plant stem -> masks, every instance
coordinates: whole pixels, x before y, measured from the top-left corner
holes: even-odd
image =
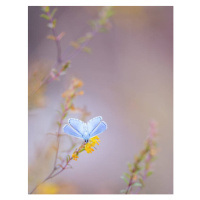
[[[57,134],[57,141],[56,154],[54,164],[54,169],[56,167],[58,154],[60,141],[59,140],[59,134],[60,134],[63,122],[64,115],[66,114],[67,110],[65,110],[65,113],[64,111],[59,122],[59,126]]]
[[[103,26],[98,24],[96,28],[88,33],[91,34],[91,38],[86,40],[87,41],[83,42],[79,48],[74,50],[69,54],[67,59],[66,59],[64,63],[66,63],[76,57],[81,51],[91,40],[99,31],[101,28]],[[56,38],[57,54],[57,60],[56,62],[51,69],[57,68],[62,62],[62,58],[64,55],[65,54],[61,53],[61,47],[60,42],[57,38],[56,32],[55,28],[52,28],[52,32],[55,38]],[[53,80],[54,80],[51,76],[51,71],[50,72],[45,79],[50,79],[47,81],[42,81],[38,88],[32,93],[31,94],[30,96],[34,94],[44,85],[49,83]],[[49,21],[52,23],[53,23],[53,19],[51,17],[50,12],[47,13],[50,19]],[[57,74],[56,78],[59,78],[61,73],[62,69],[60,69]]]
[[[58,170],[58,172],[54,174],[54,172],[55,172],[57,168],[55,166],[54,168],[50,174],[39,184],[29,193],[31,194],[43,183],[52,178],[56,176],[66,169],[68,165],[73,158],[72,155],[70,158],[66,163],[60,170],[59,172]],[[84,147],[85,143],[83,143],[76,152],[78,153],[76,154],[78,154],[80,150]]]
[[[35,186],[35,188],[29,193],[31,194],[43,183],[49,179],[50,179],[52,175],[55,171],[55,169],[53,169],[51,173],[39,184]]]
[[[53,35],[55,39],[57,50],[57,63],[61,63],[62,62],[61,53],[61,47],[60,40],[56,37],[59,35],[57,35],[55,27],[54,27],[52,28],[51,28]],[[51,16],[50,10],[48,13],[47,11],[47,14],[49,17],[50,24],[51,22],[53,25],[53,18]]]

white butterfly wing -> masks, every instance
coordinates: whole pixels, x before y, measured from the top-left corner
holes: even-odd
[[[63,129],[64,129],[64,132],[72,136],[79,138],[83,138],[83,136],[69,125],[65,125]]]
[[[88,121],[87,125],[89,134],[92,133],[95,128],[99,125],[102,120],[102,118],[103,117],[99,116],[97,117],[96,117]]]
[[[98,116],[88,121],[87,126],[85,123],[78,119],[70,118],[68,121],[69,125],[65,125],[63,129],[64,129],[64,132],[72,136],[79,138],[84,139],[89,136],[89,138],[91,138],[97,135],[98,135],[103,132],[107,129],[107,126],[105,122],[103,121],[101,116]]]
[[[91,138],[100,134],[106,130],[107,128],[107,124],[103,121],[101,121],[97,127],[90,133],[90,138]]]
[[[82,121],[78,119],[70,118],[68,121],[68,122],[72,127],[74,129],[79,133],[82,135],[85,133],[85,128],[84,130],[85,126],[85,123]]]

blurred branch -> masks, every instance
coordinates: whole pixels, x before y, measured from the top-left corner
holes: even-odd
[[[53,35],[46,38],[54,40],[56,41],[57,49],[57,60],[54,65],[53,65],[49,74],[42,80],[40,84],[30,95],[34,95],[43,85],[47,85],[48,84],[52,81],[54,80],[58,80],[60,76],[65,74],[66,70],[69,66],[71,64],[71,60],[75,58],[81,51],[90,52],[92,51],[87,47],[87,46],[89,42],[98,32],[106,30],[110,28],[111,26],[109,19],[113,14],[112,7],[103,7],[99,14],[98,19],[91,21],[92,30],[88,32],[82,37],[80,38],[76,41],[71,42],[71,46],[75,47],[74,48],[67,56],[68,57],[64,60],[65,55],[66,51],[62,52],[61,54],[60,39],[63,37],[64,33],[61,33],[61,34],[57,36],[55,28],[56,24],[56,20],[53,17],[56,11],[55,8],[50,14],[50,8],[47,6],[41,8],[47,14],[42,14],[41,17],[49,21],[48,26],[48,27],[52,29]]]
[[[55,176],[55,171],[61,169],[59,173],[64,170],[62,166],[60,165],[57,166],[57,162],[59,149],[60,141],[60,136],[62,136],[61,131],[62,131],[63,123],[64,119],[67,117],[69,110],[74,108],[73,103],[74,98],[78,96],[78,95],[82,95],[83,93],[82,91],[78,91],[79,88],[82,87],[83,83],[79,79],[75,78],[74,78],[68,90],[65,91],[62,95],[62,96],[64,99],[64,103],[60,105],[62,110],[60,120],[57,122],[58,126],[58,130],[56,134],[57,139],[56,146],[55,148],[56,152],[53,169],[52,170],[50,174],[47,177],[41,184],[51,178]],[[65,168],[66,168],[72,158],[69,158],[64,167]],[[72,144],[70,148],[71,151],[75,145],[74,145],[73,141]],[[31,193],[33,193],[35,190],[40,184],[33,189]],[[67,159],[63,159],[61,164],[63,164],[63,162]]]
[[[73,155],[75,154],[72,154],[72,156],[69,156],[68,154],[65,165],[64,166],[60,165],[60,169],[59,171],[55,173],[56,169],[54,168],[48,176],[39,184],[29,193],[31,194],[43,183],[52,178],[56,176],[66,169],[67,169],[68,166],[71,160],[74,159]],[[78,155],[80,153],[83,151],[85,144],[84,142],[74,153]]]
[[[74,107],[73,104],[73,100],[76,96],[84,94],[83,93],[82,91],[78,92],[77,90],[83,85],[82,81],[76,78],[74,78],[68,90],[65,91],[62,95],[62,96],[65,100],[63,105],[62,103],[61,106],[62,111],[60,120],[57,122],[58,126],[58,130],[56,136],[57,136],[57,140],[56,153],[54,164],[54,169],[57,169],[56,164],[57,164],[57,160],[59,148],[59,139],[60,137],[64,119],[67,117],[68,113],[68,111]],[[72,142],[72,146],[74,146],[73,140]]]
[[[61,48],[60,41],[61,37],[58,37],[61,35],[57,35],[56,30],[56,18],[55,20],[54,16],[57,10],[57,8],[54,8],[52,12],[50,12],[50,10],[49,6],[43,6],[42,9],[46,14],[41,14],[40,16],[49,21],[48,26],[52,31],[53,35],[54,36],[47,36],[48,39],[55,40],[57,49],[57,62],[60,63],[62,62],[61,53]]]
[[[94,136],[96,137],[91,138],[89,142],[87,143],[83,142],[78,149],[77,149],[73,152],[72,156],[68,155],[67,155],[65,159],[62,160],[61,164],[57,165],[60,167],[58,168],[54,168],[48,176],[39,184],[29,193],[31,194],[43,183],[52,178],[56,176],[62,172],[66,169],[69,169],[67,168],[69,165],[70,169],[72,167],[68,164],[70,163],[72,159],[75,160],[77,160],[80,153],[83,153],[81,152],[86,151],[88,153],[92,153],[94,150],[96,144],[99,145],[100,140],[98,136]],[[57,170],[59,171],[56,171]]]
[[[153,120],[150,125],[150,132],[148,137],[145,143],[145,147],[144,148],[140,153],[139,155],[135,157],[135,159],[134,163],[131,164],[131,163],[128,164],[129,170],[130,173],[124,173],[124,176],[121,177],[127,185],[127,188],[122,190],[121,189],[121,193],[129,194],[133,188],[134,187],[138,188],[137,189],[135,193],[138,193],[140,189],[144,187],[144,182],[148,176],[149,176],[153,173],[150,169],[150,167],[151,163],[155,160],[156,150],[156,148],[157,144],[155,139],[157,131],[156,123]]]

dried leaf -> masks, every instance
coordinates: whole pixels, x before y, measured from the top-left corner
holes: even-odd
[[[72,41],[71,43],[70,41],[70,45],[76,49],[80,48],[80,44],[76,42]]]
[[[76,109],[73,103],[70,108],[72,111],[76,111]]]
[[[57,40],[61,40],[62,38],[65,34],[65,32],[61,32],[57,37]]]
[[[48,35],[47,38],[48,39],[52,40],[56,40],[56,37],[52,35]]]
[[[57,151],[57,147],[53,145],[52,148],[56,151]]]
[[[57,165],[63,169],[64,167],[60,164]]]
[[[54,133],[47,133],[47,135],[51,135],[56,136],[56,134]]]

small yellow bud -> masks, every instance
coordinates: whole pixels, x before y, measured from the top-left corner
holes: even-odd
[[[80,91],[79,93],[78,91],[78,95],[83,95],[84,93],[84,91]]]
[[[134,174],[132,180],[135,181],[137,180],[137,176],[138,175]]]
[[[82,87],[83,86],[83,82],[77,78],[74,78],[73,81],[73,85],[75,88]]]

